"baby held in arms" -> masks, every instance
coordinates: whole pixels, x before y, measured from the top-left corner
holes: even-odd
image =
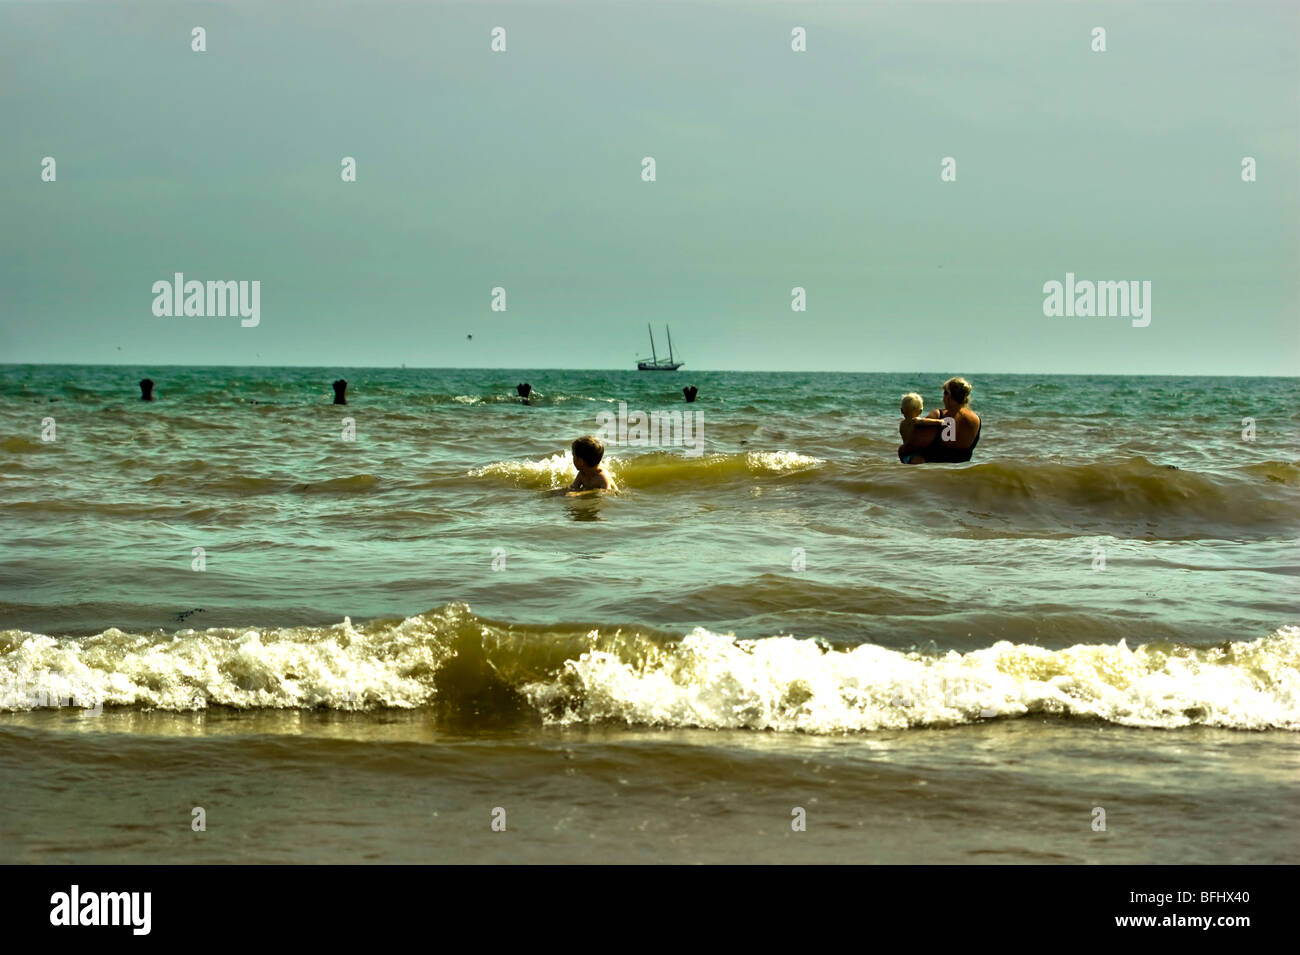
[[[898,450],[899,459],[904,463],[911,463],[911,456],[932,444],[939,433],[938,429],[943,427],[945,423],[941,418],[923,418],[923,401],[920,395],[914,392],[902,395],[900,410],[903,417],[898,429],[903,443]]]
[[[613,479],[601,464],[604,452],[603,444],[596,437],[588,435],[575,440],[572,445],[572,458],[578,473],[567,491],[574,492],[597,490],[617,491],[618,489]]]

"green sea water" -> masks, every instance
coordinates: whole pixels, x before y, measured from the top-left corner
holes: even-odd
[[[318,793],[324,830],[257,847],[214,839],[213,861],[322,860],[354,850],[346,821],[359,791],[423,792],[406,810],[428,823],[439,799],[457,821],[436,851],[382,812],[367,823],[379,859],[472,856],[491,776],[527,798],[537,858],[605,852],[694,792],[678,836],[645,842],[643,858],[693,859],[704,826],[718,831],[710,859],[742,857],[763,832],[789,832],[790,799],[815,797],[850,834],[864,798],[900,826],[920,817],[957,842],[905,839],[871,857],[868,843],[768,843],[772,860],[825,850],[837,861],[895,860],[909,847],[936,861],[1173,861],[1202,824],[1189,819],[1133,842],[1088,842],[1087,811],[1106,793],[1139,820],[1163,799],[1250,807],[1249,819],[1216,831],[1215,852],[1269,860],[1295,848],[1295,822],[1272,806],[1293,778],[1300,718],[1300,638],[1294,593],[1300,562],[1300,417],[1296,379],[971,376],[982,438],[970,464],[905,467],[896,458],[899,394],[917,390],[933,408],[946,374],[814,374],[444,369],[169,368],[5,366],[0,376],[0,777],[16,787],[32,783],[37,760],[55,780],[77,769],[110,794],[137,779],[158,805],[179,807],[223,777],[247,807],[272,808],[270,785]],[[73,841],[54,810],[76,798],[75,787],[36,788],[43,796],[0,812],[10,860],[43,861],[70,844],[74,859],[173,857],[185,836],[113,838],[135,808],[109,798]],[[954,805],[912,801],[909,786],[968,800],[973,817],[997,817],[1026,760],[1043,795],[1032,837],[958,836]],[[569,442],[615,421],[605,459],[622,493],[569,498]],[[636,414],[689,415],[694,428],[640,441]],[[1228,795],[1224,779],[1248,749],[1255,768]],[[723,778],[758,797],[742,808],[708,781]],[[212,763],[168,782],[176,759]],[[347,406],[330,404],[334,379],[349,381]],[[130,751],[131,773],[95,754]],[[341,791],[322,785],[340,774],[365,777]],[[137,380],[155,380],[157,401],[141,402]]]

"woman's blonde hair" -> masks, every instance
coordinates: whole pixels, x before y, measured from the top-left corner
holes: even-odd
[[[944,390],[963,407],[969,403],[972,390],[971,384],[962,377],[953,377],[944,383]]]

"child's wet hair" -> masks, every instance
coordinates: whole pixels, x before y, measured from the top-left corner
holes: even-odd
[[[576,439],[572,445],[572,454],[575,460],[580,459],[591,467],[597,467],[603,458],[604,450],[603,444],[594,436],[588,435]]]
[[[901,400],[901,410],[904,412],[914,409],[919,412],[923,407],[923,401],[921,397],[918,393],[913,392],[902,395]]]

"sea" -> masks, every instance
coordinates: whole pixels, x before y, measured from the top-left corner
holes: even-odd
[[[931,410],[952,371],[892,374],[439,369],[0,365],[0,863],[1280,863],[1300,860],[1300,605],[1300,379],[967,374],[983,430],[971,463],[907,466],[897,460],[899,396],[916,390]],[[573,439],[601,434],[619,493],[568,494]],[[347,380],[347,405],[332,404],[336,379]],[[142,378],[155,381],[154,402],[140,400]]]

